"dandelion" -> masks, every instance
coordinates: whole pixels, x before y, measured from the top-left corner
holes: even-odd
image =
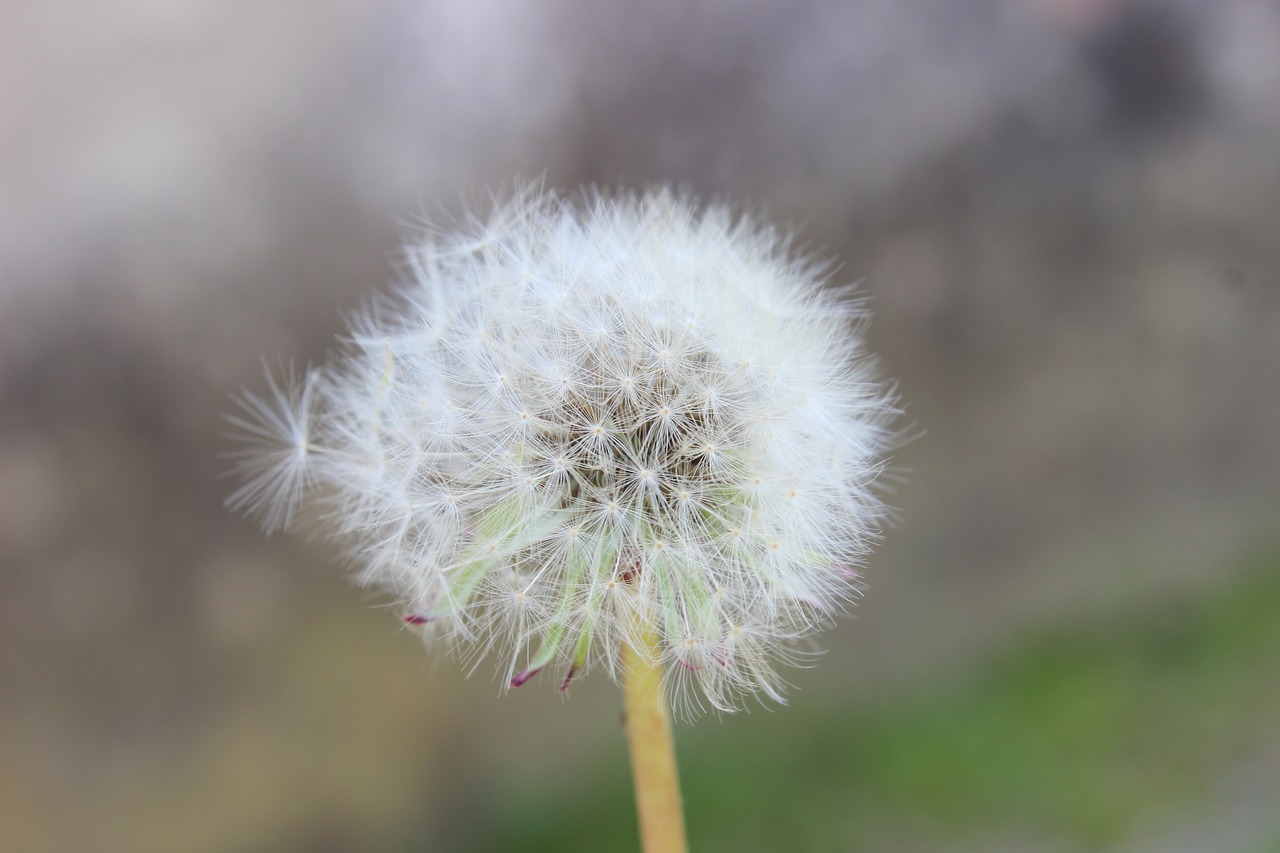
[[[703,208],[665,189],[637,197],[591,195],[579,204],[529,192],[453,233],[435,233],[405,250],[405,282],[357,315],[335,361],[246,404],[236,423],[247,442],[237,464],[245,482],[230,503],[259,515],[269,530],[293,523],[300,502],[314,507],[365,583],[389,589],[413,630],[452,646],[474,662],[496,656],[507,684],[517,688],[549,668],[559,691],[598,667],[625,683],[632,737],[666,713],[645,723],[659,677],[682,708],[732,711],[751,695],[782,700],[785,685],[776,665],[803,659],[807,639],[857,597],[863,563],[886,515],[876,485],[894,436],[895,397],[864,349],[865,306],[849,292],[824,286],[825,268],[791,252],[786,236],[719,206]]]

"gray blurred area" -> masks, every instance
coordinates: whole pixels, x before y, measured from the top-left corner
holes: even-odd
[[[1205,595],[1230,582],[1242,556],[1276,543],[1280,484],[1280,5],[1268,0],[1116,0],[622,3],[591,0],[219,3],[208,0],[128,0],[111,4],[10,0],[0,8],[0,846],[13,851],[476,850],[493,796],[526,786],[565,791],[592,763],[624,762],[614,685],[597,673],[562,702],[545,682],[502,697],[487,664],[468,679],[454,661],[425,653],[375,595],[353,588],[321,538],[267,536],[224,510],[223,416],[236,389],[262,387],[262,361],[320,362],[348,312],[392,277],[396,249],[417,222],[476,206],[523,175],[569,191],[582,184],[635,188],[668,181],[786,222],[874,299],[873,345],[901,387],[916,438],[897,453],[899,521],[868,568],[871,591],[855,617],[827,633],[819,666],[797,673],[793,705],[886,697],[965,670],[1039,626],[1069,626],[1099,609]],[[1177,839],[1226,820],[1246,834],[1280,794],[1280,772],[1255,804],[1206,800]],[[1148,826],[1113,849],[1176,849]],[[682,744],[723,723],[707,718],[681,730]],[[791,708],[766,717],[784,731]]]

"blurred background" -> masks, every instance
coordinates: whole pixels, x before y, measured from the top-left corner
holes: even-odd
[[[700,194],[762,209],[839,262],[875,301],[873,340],[923,436],[899,451],[901,519],[867,569],[871,592],[855,615],[821,638],[828,651],[816,667],[795,672],[791,705],[678,727],[694,850],[1280,851],[1280,189],[1280,5],[1270,0],[869,0],[862,2],[499,0],[239,3],[208,0],[124,0],[109,4],[7,0],[0,8],[0,843],[4,851],[331,851],[636,850],[637,842],[616,688],[600,674],[580,682],[565,702],[544,682],[503,697],[489,667],[466,679],[456,662],[425,653],[375,595],[353,588],[323,541],[263,534],[224,510],[223,417],[235,389],[262,387],[261,358],[318,362],[361,297],[385,283],[408,222],[453,211],[524,174],[561,188],[678,182]]]

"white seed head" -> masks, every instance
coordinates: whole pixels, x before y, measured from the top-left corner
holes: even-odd
[[[858,590],[860,567],[886,514],[875,487],[893,436],[894,396],[863,349],[864,310],[859,303],[822,286],[819,267],[789,255],[785,237],[719,207],[703,209],[665,190],[638,197],[591,197],[577,206],[550,196],[524,195],[458,235],[437,234],[407,249],[409,279],[395,295],[354,318],[346,346],[333,364],[273,391],[269,400],[246,396],[246,417],[233,419],[247,443],[236,464],[245,481],[229,502],[260,515],[269,529],[289,525],[301,500],[314,502],[366,582],[390,589],[414,627],[452,640],[473,661],[494,652],[513,687],[554,664],[569,678],[597,664],[617,674],[620,647],[652,632],[661,637],[662,662],[690,704],[731,710],[745,694],[782,698],[777,663],[795,663],[799,643],[848,605]]]

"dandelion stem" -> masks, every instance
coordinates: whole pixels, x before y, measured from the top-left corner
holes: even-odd
[[[682,806],[670,718],[662,686],[662,671],[658,663],[659,649],[657,637],[651,632],[643,637],[644,648],[638,650],[625,643],[622,649],[622,673],[626,726],[632,765],[643,853],[686,853],[687,847]]]

